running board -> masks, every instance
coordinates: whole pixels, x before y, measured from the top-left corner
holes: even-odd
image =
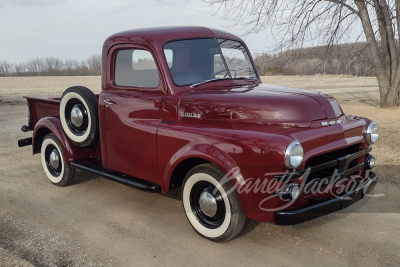
[[[114,171],[107,169],[102,166],[101,160],[90,157],[76,160],[71,162],[71,166],[75,168],[90,172],[94,174],[98,175],[106,179],[117,182],[130,187],[140,190],[153,193],[157,193],[161,192],[161,188],[159,185],[149,182],[133,177]]]

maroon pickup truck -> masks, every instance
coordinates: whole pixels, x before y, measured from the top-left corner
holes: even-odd
[[[104,43],[102,53],[102,87],[99,96],[81,85],[68,88],[60,98],[46,99],[27,97],[29,122],[21,128],[24,132],[33,131],[33,137],[19,140],[19,146],[32,145],[34,154],[40,153],[45,174],[54,185],[65,186],[73,182],[75,170],[80,169],[143,191],[165,193],[174,188],[181,187],[183,206],[189,222],[201,236],[217,242],[227,241],[235,237],[243,228],[246,218],[283,225],[295,224],[346,208],[369,194],[377,182],[377,175],[371,171],[375,163],[371,145],[378,139],[378,126],[368,119],[344,114],[338,102],[332,96],[312,91],[262,84],[247,47],[241,39],[227,32],[201,27],[169,27],[132,30],[111,35]]]

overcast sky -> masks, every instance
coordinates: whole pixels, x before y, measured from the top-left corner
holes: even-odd
[[[32,58],[52,56],[64,59],[68,58],[75,59],[84,59],[92,54],[101,53],[101,48],[104,41],[109,35],[120,31],[137,28],[161,26],[175,26],[184,25],[212,27],[228,31],[241,36],[242,30],[232,27],[232,23],[222,19],[219,14],[212,16],[213,10],[200,0],[0,0],[0,60],[6,60],[13,63],[26,61]],[[274,41],[263,33],[248,36],[245,40],[252,54],[272,49]]]

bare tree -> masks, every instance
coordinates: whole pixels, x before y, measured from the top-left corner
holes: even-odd
[[[11,75],[11,74],[13,70],[12,70],[13,68],[11,64],[6,61],[1,61],[0,64],[0,76],[6,77]]]
[[[102,59],[100,54],[95,54],[97,55],[91,55],[86,61],[90,71],[90,75],[100,75],[101,73],[101,65]]]
[[[46,64],[45,60],[38,58],[37,58],[29,60],[26,64],[27,74],[30,75],[37,76],[44,75],[44,74],[46,71]]]
[[[46,69],[46,70],[49,76],[54,76],[61,75],[62,67],[63,69],[63,64],[61,60],[53,57],[47,57],[46,59],[45,57]]]
[[[26,72],[26,68],[25,63],[16,63],[18,64],[14,64],[13,67],[14,70],[12,71],[14,72],[16,76],[24,76],[24,75]]]
[[[378,80],[381,100],[380,105],[385,108],[400,105],[400,69],[399,52],[396,39],[399,35],[400,27],[400,0],[202,0],[225,12],[225,17],[233,21],[235,25],[240,25],[244,27],[246,33],[266,31],[272,27],[279,27],[281,36],[276,36],[281,40],[277,46],[287,48],[292,47],[301,48],[315,40],[326,43],[329,49],[335,43],[342,42],[357,30],[361,24],[373,62],[376,76]],[[353,65],[353,69],[359,70],[359,65]]]

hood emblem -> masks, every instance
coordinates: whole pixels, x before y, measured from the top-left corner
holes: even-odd
[[[201,114],[195,113],[189,113],[185,112],[187,113],[182,112],[181,115],[181,117],[186,117],[197,118],[201,118]]]
[[[342,120],[338,119],[338,120],[335,121],[335,120],[325,122],[321,122],[321,126],[327,126],[331,125],[340,124],[342,123]]]

